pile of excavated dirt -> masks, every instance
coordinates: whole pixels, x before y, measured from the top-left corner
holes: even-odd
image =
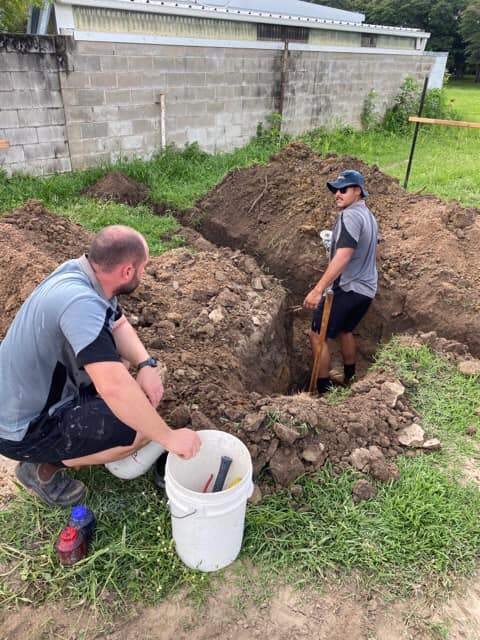
[[[404,429],[418,422],[417,416],[405,403],[402,384],[379,373],[371,374],[353,386],[351,396],[336,407],[306,394],[285,396],[291,379],[290,329],[285,308],[288,293],[274,276],[262,273],[254,259],[238,250],[213,248],[195,252],[185,249],[176,249],[150,261],[143,283],[133,295],[121,299],[122,307],[151,353],[159,357],[166,368],[165,394],[160,411],[173,427],[216,428],[236,434],[246,443],[251,453],[256,474],[268,468],[277,486],[285,486],[300,474],[317,470],[327,459],[337,469],[351,464],[381,479],[396,477],[396,467],[389,462],[402,448],[401,435]],[[48,212],[39,202],[32,202],[0,218],[0,264],[2,276],[0,304],[4,310],[0,326],[0,339],[4,335],[15,313],[36,284],[62,261],[82,254],[88,247],[92,235],[67,219]],[[432,447],[426,435],[412,445],[414,450]],[[450,341],[445,348],[460,352],[460,346]]]
[[[150,189],[147,185],[138,182],[117,171],[110,171],[98,181],[89,187],[84,189],[81,193],[95,199],[105,200],[109,200],[133,206],[144,203],[149,199]]]
[[[193,224],[208,239],[216,244],[239,248],[255,257],[264,268],[278,277],[293,295],[292,302],[299,303],[319,277],[326,265],[325,253],[319,237],[320,230],[331,227],[337,213],[332,196],[326,187],[327,180],[335,179],[343,169],[356,169],[363,173],[370,195],[366,201],[379,222],[381,238],[381,260],[379,266],[379,291],[376,299],[360,328],[362,352],[370,356],[377,348],[379,341],[395,333],[436,330],[440,335],[468,344],[475,356],[480,353],[480,253],[480,226],[479,209],[462,207],[456,200],[447,203],[434,196],[409,193],[399,187],[396,181],[356,158],[332,154],[322,157],[301,143],[292,143],[273,156],[268,164],[233,171],[192,209],[184,212],[182,219],[185,224]]]
[[[193,209],[182,213],[183,220],[200,229],[204,237],[191,227],[180,232],[194,250],[176,249],[150,261],[141,287],[120,303],[151,353],[159,357],[166,369],[166,391],[160,410],[172,427],[215,428],[233,432],[246,443],[252,455],[256,475],[267,470],[278,486],[285,486],[301,474],[315,471],[327,461],[337,470],[350,464],[380,480],[398,477],[398,471],[392,460],[405,447],[413,453],[437,448],[441,445],[421,430],[418,417],[405,401],[403,383],[379,371],[369,374],[354,385],[348,398],[335,405],[306,394],[285,395],[312,364],[307,345],[308,314],[294,316],[289,307],[301,300],[326,265],[318,232],[330,227],[337,213],[325,183],[347,167],[362,171],[371,195],[368,202],[379,222],[382,240],[379,293],[360,329],[365,353],[373,354],[380,338],[407,330],[424,332],[423,341],[451,357],[470,357],[465,342],[476,355],[480,350],[480,321],[477,317],[480,260],[475,249],[480,240],[478,211],[432,197],[406,193],[391,178],[355,159],[330,155],[325,158],[294,142],[272,157],[270,164],[234,171]],[[81,227],[44,209],[41,203],[32,201],[0,218],[1,274],[0,302],[4,311],[0,324],[0,339],[5,333],[15,313],[36,284],[64,260],[83,254],[93,236]],[[124,195],[131,203],[138,186],[127,182]],[[123,181],[111,174],[115,186]],[[369,489],[359,485],[358,496]]]

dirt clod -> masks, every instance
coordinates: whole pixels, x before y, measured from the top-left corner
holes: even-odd
[[[358,503],[362,500],[370,500],[376,497],[377,493],[377,489],[373,486],[365,479],[360,479],[356,481],[352,488],[352,493],[354,502]]]

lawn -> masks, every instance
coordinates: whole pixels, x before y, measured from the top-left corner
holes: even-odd
[[[448,83],[445,90],[447,98],[458,112],[460,118],[465,121],[474,122],[480,122],[480,83],[474,83],[472,78],[460,80],[451,79]]]

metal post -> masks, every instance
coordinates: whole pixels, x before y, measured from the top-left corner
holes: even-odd
[[[420,123],[416,121],[415,127],[409,159],[405,178],[403,188],[407,189],[408,182],[416,143]],[[418,117],[422,117],[421,116],[424,104],[426,94],[428,82],[427,76],[424,81],[424,84],[419,106]]]
[[[280,88],[279,108],[279,112],[280,116],[283,116],[284,98],[285,94],[286,78],[287,67],[288,49],[288,44],[289,46],[288,40],[285,40],[283,53],[281,73]]]

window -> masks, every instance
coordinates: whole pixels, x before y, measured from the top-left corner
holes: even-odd
[[[286,26],[270,24],[257,24],[257,40],[278,40],[283,41],[287,40],[291,41],[308,42],[309,30],[308,28],[290,26]]]

